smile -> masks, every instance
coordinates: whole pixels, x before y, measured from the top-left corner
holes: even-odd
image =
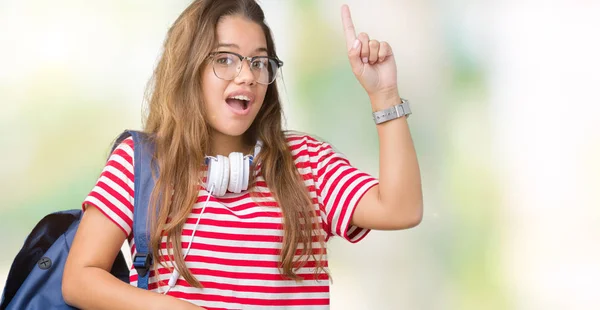
[[[253,95],[248,92],[237,92],[229,95],[225,101],[226,103],[234,114],[243,116],[248,114],[250,110],[250,106],[251,106],[254,100]]]

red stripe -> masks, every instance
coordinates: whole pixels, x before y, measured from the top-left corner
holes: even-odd
[[[133,149],[134,147],[134,142],[132,137],[127,137],[129,138],[124,139],[122,143],[123,145],[123,143],[129,146]]]
[[[342,208],[339,216],[338,227],[336,227],[336,231],[340,229],[344,216],[349,205],[350,198],[352,198],[351,194],[352,195],[356,193],[357,189],[356,187],[350,187],[354,181],[361,177],[357,174],[352,175],[349,179],[342,183],[343,178],[349,175],[355,171],[345,171],[344,173],[340,174],[337,180],[336,179],[334,184],[330,184],[329,191],[325,200],[327,205],[333,206],[329,214],[329,219],[332,220],[332,216],[336,213],[337,208]],[[347,192],[348,195],[343,202],[341,200]],[[333,190],[339,186],[340,184],[339,191]],[[331,199],[334,199],[333,203],[331,203]]]
[[[118,208],[114,205],[107,199],[105,197],[94,191],[93,191],[87,196],[93,197],[99,200],[102,205],[96,205],[86,200],[85,203],[92,204],[98,208],[99,210],[103,210],[104,207],[112,211],[128,225],[128,229],[132,228],[132,223],[133,223],[132,219],[127,216],[122,210]],[[105,211],[104,213],[112,220],[116,222],[116,219],[111,218]]]
[[[232,303],[236,303],[244,305],[269,306],[304,306],[327,305],[329,304],[329,298],[300,299],[269,299],[243,298],[220,295],[211,295],[199,293],[188,293],[171,291],[167,294],[175,297],[190,300],[199,300]]]
[[[133,211],[133,206],[128,198],[129,197],[125,197],[118,192],[117,191],[117,190],[106,183],[102,181],[98,181],[96,185],[97,187],[102,189],[107,192],[110,196],[118,201],[123,205],[127,207],[130,211]]]
[[[128,184],[125,179],[118,177],[109,171],[105,168],[101,175],[109,179],[128,192],[129,196],[133,197],[134,193],[132,188]],[[110,166],[124,174],[129,182],[134,183],[134,177],[133,172],[128,170],[117,161],[112,160],[107,163],[107,167]]]
[[[211,289],[228,290],[238,292],[258,293],[269,294],[276,294],[305,293],[329,293],[329,287],[324,285],[318,286],[269,286],[247,285],[239,285],[206,281],[202,281],[201,284],[206,289]],[[183,279],[179,279],[176,284],[185,287],[192,287]],[[156,288],[158,288],[158,284],[153,284]],[[149,284],[149,289],[153,289],[150,286]],[[264,278],[259,280],[265,280]]]
[[[198,242],[193,242],[191,248],[195,250],[203,250],[222,253],[237,254],[262,255],[280,255],[281,250],[278,248],[266,248],[250,247],[230,246],[216,245]],[[327,251],[321,248],[313,248],[311,252],[314,255],[318,255]],[[182,248],[187,249],[189,242],[182,242]],[[166,243],[162,241],[161,245],[161,249],[165,250],[167,247]],[[295,251],[295,255],[302,255],[302,249],[298,249]]]
[[[201,218],[200,222],[202,225],[218,227],[233,228],[238,228],[242,229],[247,228],[255,229],[276,230],[283,230],[283,222],[278,223],[260,222],[250,222],[234,221],[230,221],[215,219]],[[315,210],[317,213],[317,217],[313,218],[312,225],[312,229],[319,229],[318,225],[323,221],[318,217],[321,210]],[[191,225],[195,225],[197,218],[191,217],[187,218],[185,223]],[[301,222],[301,228],[304,228],[304,224]]]
[[[333,206],[333,208],[329,211],[328,215],[328,219],[331,224],[331,219],[337,208],[337,199],[342,196],[346,189],[347,184],[342,184],[342,186],[338,186],[342,179],[344,177],[353,172],[348,170],[341,171],[335,179],[330,176],[338,172],[338,169],[332,169],[324,178],[325,183],[321,185],[321,191],[325,188],[328,188],[327,196],[323,197],[323,193],[321,192],[321,196],[326,207],[327,206]]]
[[[262,242],[282,242],[283,235],[268,235],[246,234],[242,234],[226,233],[198,230],[196,233],[196,237],[201,238],[207,238],[220,240],[231,241],[239,241]],[[192,236],[193,230],[189,229],[185,229],[181,232],[183,236]],[[317,236],[313,236],[313,242],[317,242],[318,240]]]
[[[110,160],[108,161],[106,166],[111,166],[125,174],[128,179],[132,181],[134,180],[134,178],[133,171],[130,170],[124,166],[118,161],[114,158],[114,156],[118,156],[122,158],[124,160],[131,165],[133,165],[133,160],[131,156],[124,150],[119,148],[117,148],[113,153]]]
[[[193,275],[202,275],[226,278],[235,279],[259,280],[272,281],[290,281],[286,278],[285,278],[280,274],[250,273],[244,272],[234,272],[217,270],[197,268],[189,268]],[[316,275],[313,273],[302,273],[296,274],[301,278],[306,281],[318,280],[321,281],[328,281],[329,277],[326,273],[322,273],[322,272]]]
[[[189,254],[186,258],[186,262],[203,263],[230,266],[247,267],[278,268],[279,268],[279,261],[248,260],[244,259],[232,259],[220,258],[201,256]],[[316,262],[314,261],[307,261],[303,268],[316,268]],[[168,261],[168,256],[162,256],[161,259],[163,261]]]
[[[261,229],[282,230],[283,228],[283,223],[253,222],[232,221],[224,220],[218,220],[205,218],[203,217],[200,221],[201,225],[214,226],[220,227],[235,228]],[[186,224],[190,224],[195,225],[197,218],[186,218]],[[193,213],[199,213],[198,211]]]
[[[258,207],[273,207],[274,211],[278,210],[278,205],[276,201],[266,201],[256,202],[252,201],[245,203],[234,204],[230,203],[223,203],[220,199],[210,196],[209,202],[217,203],[223,205],[228,205],[227,208],[233,211],[242,211]],[[196,203],[205,203],[207,196],[202,195],[197,201]],[[201,208],[196,208],[192,210],[192,213],[201,213]]]
[[[247,214],[237,214],[233,212],[227,208],[223,207],[213,207],[209,205],[205,207],[205,213],[217,214],[226,215],[232,215],[238,218],[243,219],[253,219],[262,217],[273,218],[281,218],[281,211],[264,211],[254,212]],[[201,208],[196,208],[192,210],[192,213],[197,214],[201,212]],[[279,208],[275,210],[280,210]]]
[[[342,230],[342,225],[349,208],[353,209],[349,212],[353,212],[355,206],[350,206],[351,198],[355,196],[357,192],[364,184],[368,183],[368,179],[363,180],[357,185],[351,188],[349,188],[354,181],[360,178],[360,175],[357,174],[349,179],[344,185],[344,193],[350,189],[350,192],[346,198],[342,205],[340,205],[340,200],[342,196],[341,194],[338,195],[334,204],[335,205],[342,208],[338,222],[338,226],[336,228],[338,231],[340,236],[345,236],[346,232]],[[349,221],[353,220],[350,216]]]

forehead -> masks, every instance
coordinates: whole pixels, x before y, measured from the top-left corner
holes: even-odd
[[[236,15],[222,17],[217,26],[217,36],[218,44],[225,44],[238,45],[230,48],[242,53],[248,54],[267,47],[265,35],[260,25],[248,19],[241,16]]]

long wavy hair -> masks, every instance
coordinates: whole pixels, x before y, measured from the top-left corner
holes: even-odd
[[[166,243],[169,260],[174,261],[180,273],[189,284],[195,287],[202,286],[185,265],[181,241],[183,226],[197,199],[200,183],[204,172],[204,155],[210,153],[211,129],[207,121],[200,76],[209,63],[206,59],[217,44],[216,29],[219,21],[226,16],[242,16],[260,25],[266,38],[268,55],[277,57],[270,28],[266,25],[263,11],[254,0],[196,0],[184,10],[169,30],[164,45],[164,50],[146,90],[148,106],[144,129],[155,142],[155,159],[159,172],[151,199],[151,235],[150,243],[155,260],[154,269],[160,264],[168,268],[159,250],[163,236],[167,236]],[[282,211],[284,233],[280,255],[280,269],[282,276],[296,280],[302,279],[295,272],[312,257],[316,262],[315,275],[321,271],[325,272],[322,262],[323,252],[318,253],[313,247],[313,242],[318,241],[324,250],[324,241],[320,231],[321,226],[307,189],[297,170],[282,127],[283,115],[276,82],[268,86],[263,104],[254,121],[244,136],[244,143],[250,146],[261,140],[263,147],[254,162],[259,162],[262,175]],[[256,186],[252,178],[250,186]]]

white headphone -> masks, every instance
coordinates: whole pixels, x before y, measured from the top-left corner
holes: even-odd
[[[235,193],[240,193],[248,189],[250,172],[250,167],[254,159],[258,154],[262,146],[262,141],[257,141],[254,151],[254,155],[244,155],[239,152],[232,152],[228,157],[220,155],[215,156],[205,156],[205,162],[208,166],[208,174],[206,182],[205,189],[217,197],[223,196],[228,191]]]
[[[218,154],[216,157],[210,156],[205,157],[205,161],[208,166],[208,174],[205,188],[208,190],[213,189],[213,195],[218,197],[224,195],[229,190],[230,192],[237,193],[248,189],[250,169],[253,160],[253,156],[249,155],[244,156],[242,153],[237,152],[233,152],[227,157]]]
[[[211,196],[223,196],[228,190],[235,193],[240,193],[248,188],[250,169],[253,160],[258,154],[262,146],[262,142],[258,141],[255,147],[254,155],[244,155],[239,152],[233,152],[227,157],[221,155],[205,157],[205,162],[208,166],[208,173],[205,188],[208,192],[207,198],[198,217],[189,243],[184,255],[184,261],[189,252],[199,224],[201,216],[204,212],[206,206],[209,202]],[[168,282],[168,289],[162,294],[167,294],[175,285],[177,280],[180,276],[179,272],[175,267],[171,276]]]

